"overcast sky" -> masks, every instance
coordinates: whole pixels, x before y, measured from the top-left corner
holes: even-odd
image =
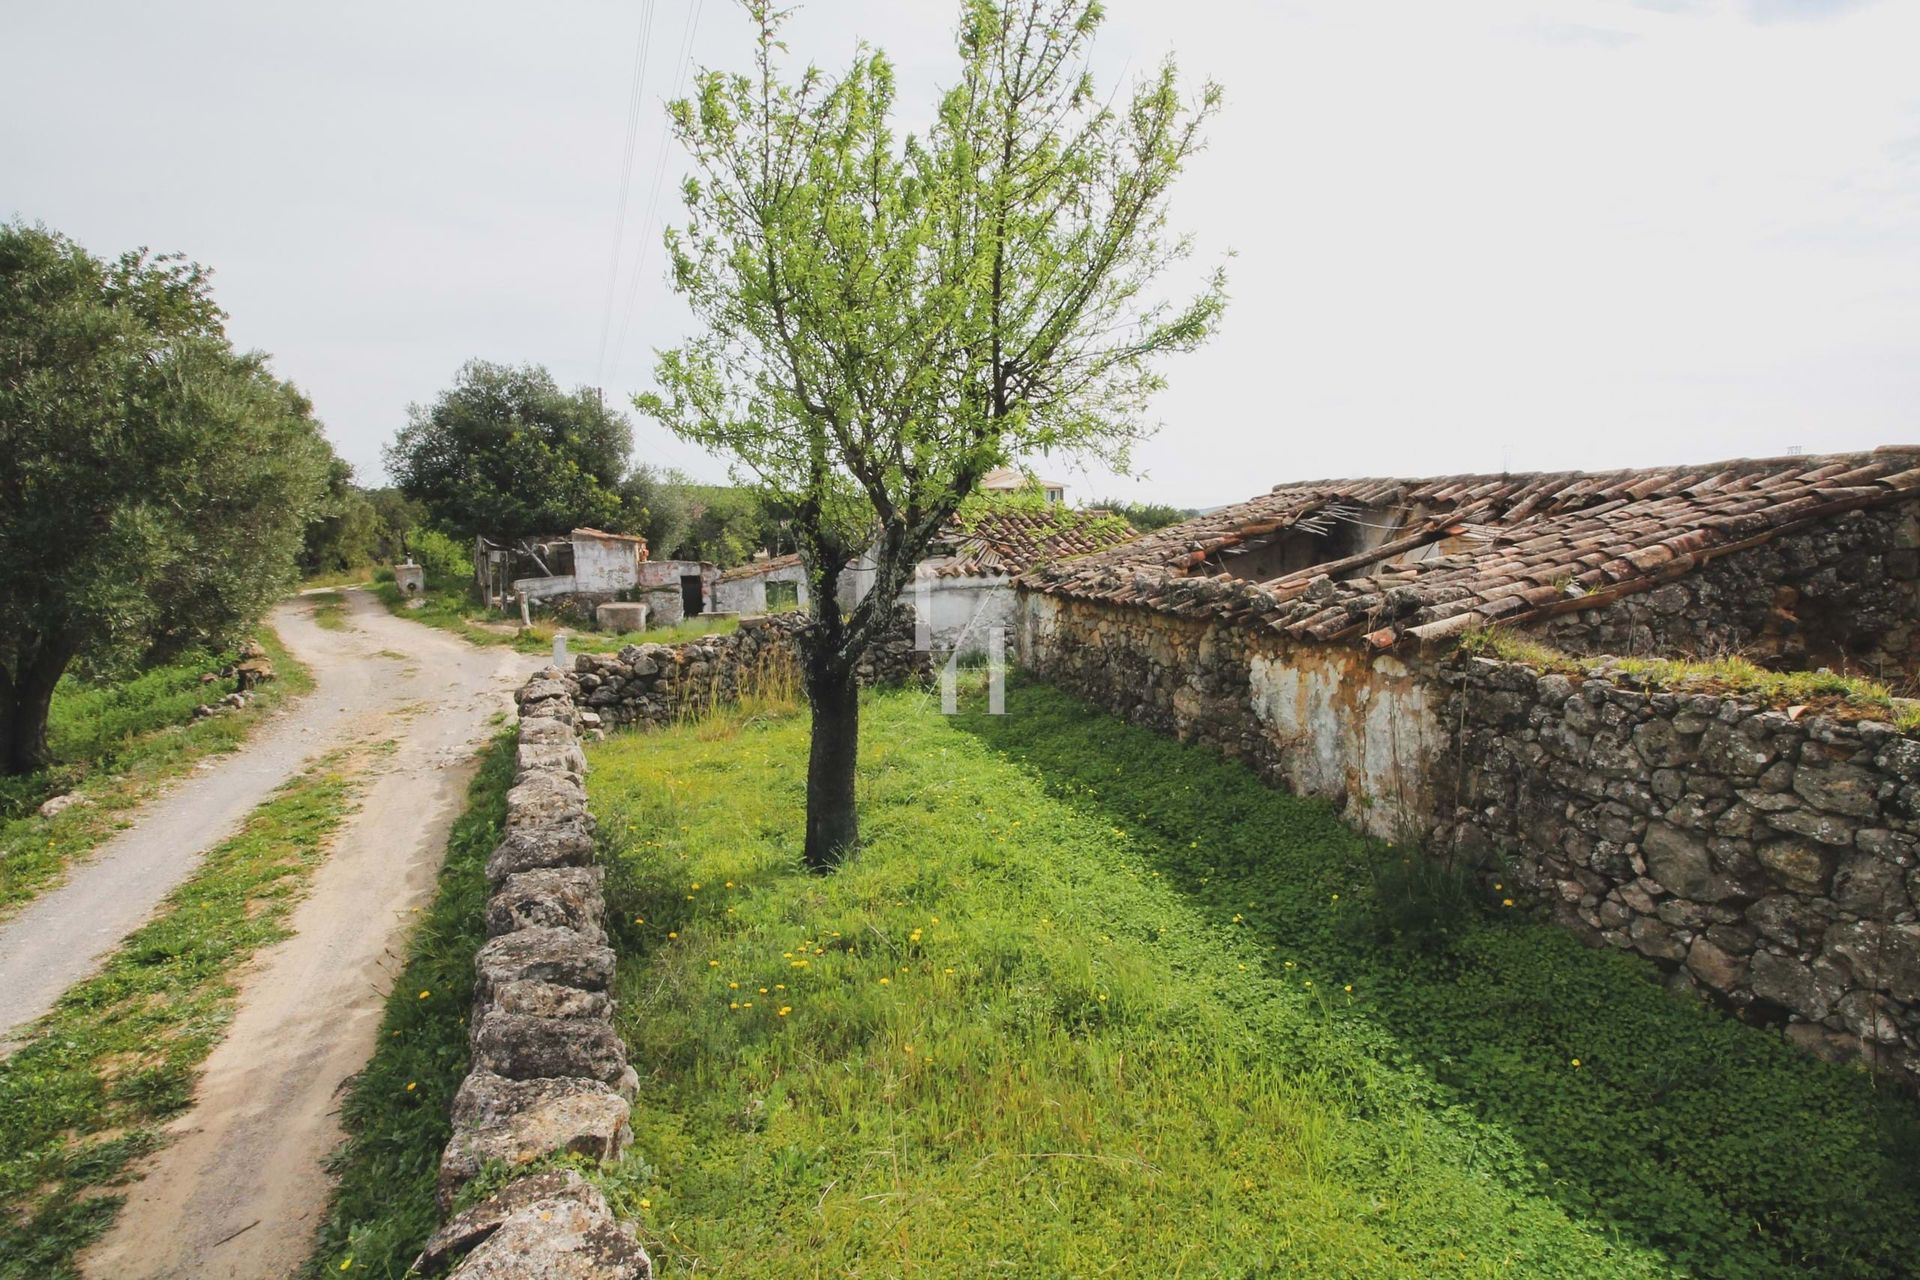
[[[1107,78],[1137,75],[1171,51],[1186,75],[1222,83],[1227,106],[1173,205],[1206,265],[1230,252],[1231,309],[1209,349],[1174,362],[1138,483],[1041,462],[1081,499],[1120,494],[1211,506],[1290,480],[1342,475],[1629,465],[1920,442],[1920,4],[1910,0],[1317,0],[1111,0],[1096,59]],[[745,67],[748,28],[728,0],[461,0],[457,3],[0,3],[0,212],[49,224],[103,255],[142,243],[209,263],[238,343],[263,349],[311,395],[336,445],[369,482],[408,402],[429,399],[468,357],[545,363],[563,384],[598,384],[623,405],[688,321],[663,281],[660,225],[680,209],[660,109],[680,75],[690,31],[693,64]],[[838,67],[861,35],[893,53],[916,114],[952,72],[950,2],[813,0],[791,22],[796,54]],[[636,419],[636,457],[722,480],[726,465]],[[611,281],[636,47],[651,14],[618,278]]]

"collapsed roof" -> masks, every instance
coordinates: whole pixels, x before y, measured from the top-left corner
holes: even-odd
[[[1408,636],[1427,640],[1495,621],[1513,622],[1602,605],[1675,579],[1722,555],[1757,545],[1818,519],[1920,495],[1920,446],[1892,446],[1865,453],[1790,457],[1593,473],[1567,472],[1321,481],[1277,486],[1269,493],[1067,563],[1047,563],[1025,574],[1022,585],[1053,595],[1270,627],[1288,636],[1317,642],[1359,639],[1384,648]]]

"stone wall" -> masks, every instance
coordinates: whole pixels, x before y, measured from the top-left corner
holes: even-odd
[[[1351,646],[1298,643],[1245,627],[1021,592],[1015,650],[1022,666],[1128,720],[1184,740],[1204,744],[1255,769],[1269,783],[1332,802],[1357,827],[1382,836],[1422,836],[1434,807],[1429,784],[1446,737],[1436,715],[1436,695],[1414,667],[1393,654],[1371,654]]]
[[[1887,508],[1854,511],[1715,560],[1670,584],[1598,607],[1562,615],[1535,629],[1553,646],[1575,654],[1627,656],[1724,655],[1738,651],[1773,664],[1803,666],[1844,663],[1896,678],[1912,671],[1920,652],[1920,513],[1913,502]]]
[[[605,905],[584,787],[585,760],[577,739],[574,681],[549,667],[517,692],[520,720],[515,784],[508,794],[505,830],[485,869],[493,893],[486,906],[487,941],[477,953],[475,999],[470,1021],[471,1067],[454,1100],[451,1138],[442,1155],[438,1184],[442,1212],[450,1209],[459,1190],[489,1165],[519,1166],[563,1152],[613,1160],[631,1139],[628,1117],[638,1081],[612,1023],[614,955],[603,931]],[[527,1280],[560,1275],[594,1280],[635,1280],[652,1275],[651,1263],[629,1226],[616,1220],[600,1192],[573,1170],[561,1168],[513,1180],[491,1197],[450,1218],[427,1244],[415,1268],[428,1275],[453,1267],[453,1277],[469,1280]]]
[[[612,654],[578,654],[573,672],[583,704],[582,720],[588,728],[623,725],[655,727],[760,693],[800,693],[799,634],[809,623],[805,614],[785,613],[744,619],[732,633],[698,638],[675,645],[653,644],[629,645]],[[896,683],[927,670],[929,655],[914,649],[911,611],[902,611],[893,630],[872,647],[858,670],[865,684]]]
[[[1505,860],[1519,889],[1594,942],[1634,951],[1666,965],[1676,984],[1702,987],[1754,1019],[1780,1022],[1795,1040],[1828,1056],[1860,1056],[1920,1084],[1920,740],[1871,721],[1844,723],[1717,696],[1630,688],[1625,677],[1578,679],[1442,650],[1402,656],[1371,654],[1356,646],[1296,644],[1252,628],[1025,593],[1017,649],[1026,668],[1126,719],[1247,763],[1271,783],[1335,803],[1349,822],[1376,835],[1422,842],[1437,857],[1455,851]]]
[[[1920,866],[1920,739],[1873,720],[1843,723],[1823,714],[1798,715],[1730,697],[1643,689],[1623,675],[1577,679],[1483,658],[1457,657],[1439,675],[1452,687],[1442,720],[1457,727],[1438,784],[1457,801],[1449,841],[1456,850],[1503,857],[1520,889],[1548,905],[1556,919],[1598,942],[1649,956],[1669,968],[1677,985],[1701,986],[1757,1019],[1782,1022],[1790,1038],[1829,1057],[1863,1056],[1920,1083]]]

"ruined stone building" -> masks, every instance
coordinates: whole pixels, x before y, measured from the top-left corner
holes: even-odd
[[[1920,712],[1894,698],[1852,695],[1840,680],[1771,685],[1618,660],[1744,654],[1775,670],[1847,669],[1911,691],[1920,642],[1920,448],[1623,471],[1335,481],[1290,485],[1122,545],[1026,570],[1013,623],[1021,665],[1132,720],[1215,748],[1298,793],[1328,798],[1359,828],[1483,864],[1595,942],[1639,952],[1822,1053],[1861,1056],[1920,1081]],[[1504,661],[1454,642],[1497,624],[1569,655]]]

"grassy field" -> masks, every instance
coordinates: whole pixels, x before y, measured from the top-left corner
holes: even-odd
[[[461,589],[443,584],[428,591],[425,605],[408,609],[406,598],[390,580],[376,584],[375,591],[387,608],[398,616],[457,634],[475,644],[511,645],[518,652],[537,653],[550,651],[555,633],[565,630],[571,652],[612,652],[628,644],[661,643],[672,644],[706,635],[726,635],[738,627],[738,617],[711,619],[696,617],[674,626],[635,632],[603,632],[560,625],[548,620],[536,620],[531,627],[521,627],[516,620],[488,615],[472,602]]]
[[[340,1112],[348,1137],[333,1159],[336,1192],[303,1275],[311,1277],[350,1275],[400,1280],[438,1222],[435,1183],[439,1156],[450,1135],[450,1105],[468,1066],[467,1013],[472,998],[474,954],[484,940],[485,862],[498,838],[514,767],[515,732],[497,737],[471,787],[466,810],[452,830],[435,897],[409,941],[406,965],[390,996],[374,1056],[349,1088]]]
[[[609,849],[620,968],[621,1025],[643,1077],[633,1152],[600,1180],[640,1224],[664,1276],[759,1277],[964,1274],[1234,1276],[1890,1276],[1907,1274],[1920,1246],[1920,1116],[1859,1073],[1799,1058],[1776,1037],[1670,995],[1637,959],[1589,949],[1519,907],[1482,910],[1410,853],[1355,837],[1323,806],[1266,789],[1246,770],[1091,712],[1049,689],[1015,685],[1008,715],[946,718],[920,693],[885,693],[868,703],[860,788],[866,846],[835,876],[811,877],[799,865],[806,721],[763,709],[595,747],[590,789]]]
[[[0,1063],[0,1278],[23,1280],[74,1276],[73,1255],[108,1228],[123,1199],[112,1189],[124,1181],[130,1163],[159,1145],[161,1124],[190,1104],[201,1064],[232,1016],[236,971],[259,949],[285,936],[285,920],[331,835],[351,811],[359,757],[335,752],[250,814],[240,833],[211,851],[194,877],[167,897],[155,919],[127,938],[100,974],[71,989],[18,1050]]]
[[[56,765],[40,773],[0,781],[0,915],[18,907],[124,824],[126,812],[207,756],[236,750],[259,721],[288,698],[312,689],[311,677],[266,628],[258,636],[272,660],[278,678],[261,686],[248,707],[195,721],[190,717],[194,707],[231,691],[231,680],[203,686],[200,675],[223,664],[220,658],[199,654],[116,683],[90,683],[69,676],[58,685],[51,709],[49,739]],[[38,817],[37,808],[47,797],[74,791],[87,800],[49,819]]]

